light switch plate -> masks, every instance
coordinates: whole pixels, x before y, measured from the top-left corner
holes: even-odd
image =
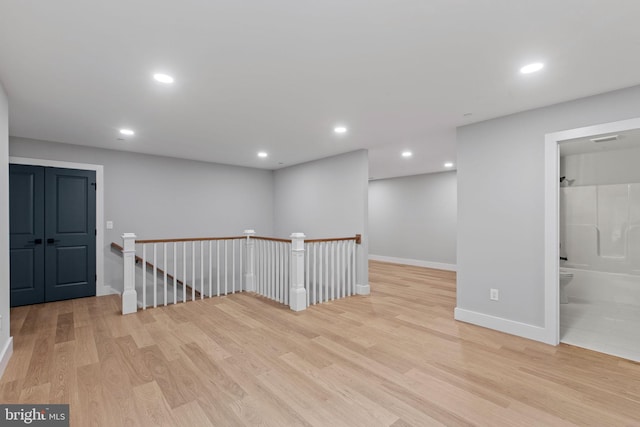
[[[109,229],[113,229],[114,223],[113,225],[113,221],[107,221],[106,224],[106,228]]]

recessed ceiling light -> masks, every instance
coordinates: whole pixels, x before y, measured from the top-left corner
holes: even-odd
[[[444,162],[444,167],[449,168],[453,167],[455,165],[451,162],[446,162],[445,164]]]
[[[156,73],[153,77],[156,81],[162,83],[166,84],[170,84],[174,82],[174,78],[171,76],[166,74],[160,73]]]
[[[268,157],[268,153],[263,151],[257,153],[258,157],[263,158],[264,158]]]
[[[132,136],[136,133],[133,130],[129,129],[120,129],[119,133],[125,135],[130,136]]]
[[[412,156],[413,155],[411,151],[403,151],[402,153],[402,157],[408,158]]]
[[[344,134],[347,132],[347,128],[344,126],[338,126],[334,127],[334,132],[337,134]]]
[[[519,71],[523,74],[527,74],[532,73],[539,71],[544,67],[544,63],[533,63],[522,67]]]

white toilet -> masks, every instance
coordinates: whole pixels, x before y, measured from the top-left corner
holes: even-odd
[[[560,268],[559,277],[559,296],[561,304],[566,304],[569,302],[567,293],[566,286],[572,281],[573,277],[573,273],[567,271]]]

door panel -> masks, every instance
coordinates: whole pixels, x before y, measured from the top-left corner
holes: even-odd
[[[90,296],[94,296],[96,292],[95,263],[95,231],[96,227],[95,208],[95,171],[47,168],[45,172],[45,186],[47,190],[45,196],[45,222],[46,238],[45,261],[45,289],[46,301],[52,301]]]
[[[12,306],[40,303],[45,301],[44,277],[44,168],[31,166],[17,165],[10,165],[9,171],[10,175],[9,203],[10,211],[10,300]]]
[[[89,171],[18,165],[10,165],[10,274],[11,306],[15,306],[90,296],[96,294],[95,189],[95,171]]]

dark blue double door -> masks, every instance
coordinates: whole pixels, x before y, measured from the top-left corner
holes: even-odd
[[[96,256],[95,171],[78,170],[22,165],[10,165],[10,290],[11,306],[16,306],[91,296],[96,295]]]

